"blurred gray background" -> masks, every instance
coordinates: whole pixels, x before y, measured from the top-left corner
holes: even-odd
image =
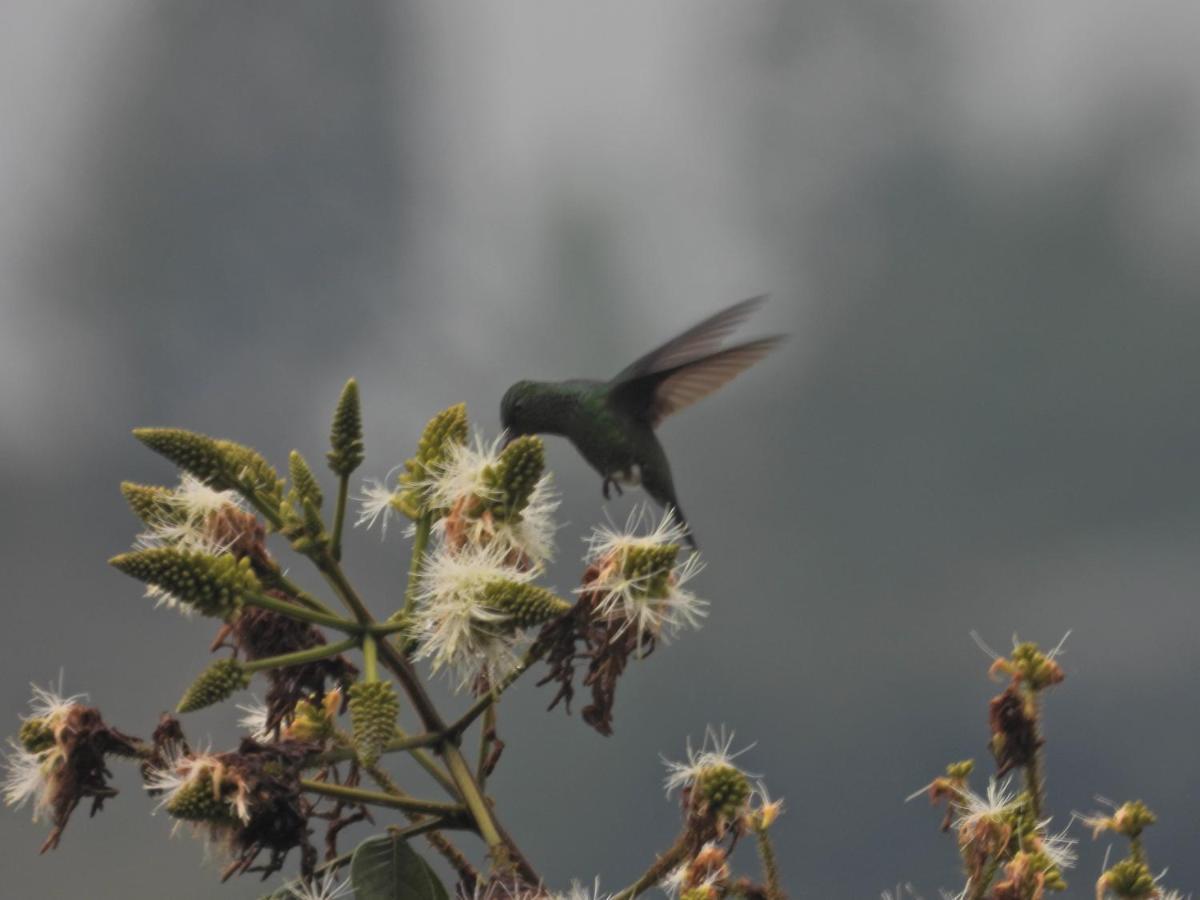
[[[255,444],[281,465],[292,446],[319,460],[340,384],[357,375],[365,398],[369,476],[403,461],[428,415],[460,399],[490,433],[503,387],[520,377],[606,376],[706,313],[764,290],[774,299],[747,332],[791,331],[792,341],[745,377],[663,427],[679,488],[710,563],[696,587],[714,606],[706,627],[633,668],[620,689],[616,736],[603,740],[524,683],[501,715],[508,751],[493,785],[503,818],[555,888],[577,876],[614,890],[633,879],[676,832],[677,810],[660,796],[661,753],[678,758],[708,723],[726,723],[755,748],[742,759],[788,802],[776,835],[794,898],[865,898],[907,880],[928,897],[957,884],[955,851],[925,803],[902,800],[954,758],[986,755],[987,659],[967,637],[971,628],[1002,649],[1014,634],[1053,644],[1070,628],[1065,681],[1047,703],[1049,804],[1059,824],[1100,795],[1144,798],[1161,816],[1148,839],[1151,860],[1181,889],[1200,888],[1197,740],[1200,402],[1200,5],[1184,0],[973,3],[927,0],[395,3],[54,2],[5,2],[0,15],[0,499],[7,636],[0,654],[0,710],[14,732],[32,679],[86,691],[117,726],[144,734],[205,663],[212,625],[153,610],[136,585],[105,566],[137,529],[116,488],[121,479],[168,481],[172,471],[128,436],[135,424],[176,424]],[[44,833],[22,813],[0,815],[5,897],[254,898],[251,880],[220,887],[197,842],[170,832],[125,766],[120,797],[92,822],[79,812],[56,855],[35,856]],[[581,534],[603,516],[598,479],[564,443],[551,441],[550,458],[565,499],[554,585],[576,584]],[[404,541],[355,532],[346,556],[378,613],[392,611],[407,556]],[[1106,847],[1085,837],[1069,897],[1089,897]],[[193,716],[191,734],[231,742],[229,710]],[[622,520],[631,498],[606,507]]]

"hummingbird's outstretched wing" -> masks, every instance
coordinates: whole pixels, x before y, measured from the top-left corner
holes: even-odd
[[[613,384],[632,381],[645,376],[675,368],[708,355],[719,349],[721,342],[768,299],[767,295],[761,295],[737,303],[711,316],[630,364],[612,379]]]
[[[718,349],[722,340],[765,300],[765,296],[740,302],[709,318],[643,357],[624,370],[612,381],[612,402],[655,427],[667,416],[688,406],[712,392],[761,359],[784,339],[782,334],[755,340],[724,349]]]

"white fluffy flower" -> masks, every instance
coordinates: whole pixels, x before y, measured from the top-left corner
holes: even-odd
[[[1051,820],[1048,819],[1038,824],[1038,830],[1042,835],[1040,840],[1042,851],[1054,867],[1062,871],[1073,868],[1078,859],[1078,855],[1076,850],[1077,840],[1068,836],[1068,828],[1054,835],[1046,832]]]
[[[459,547],[494,547],[504,556],[522,558],[536,567],[542,567],[553,555],[554,513],[560,503],[552,487],[552,475],[546,471],[538,478],[526,504],[515,517],[507,518],[498,517],[486,512],[479,514],[477,509],[503,501],[503,497],[489,480],[489,474],[500,464],[504,440],[503,434],[488,444],[477,433],[472,442],[453,446],[446,462],[422,484],[432,506],[449,511],[435,523],[435,533]]]
[[[229,543],[228,536],[222,541],[212,527],[212,517],[230,509],[240,512],[246,511],[239,495],[234,490],[216,491],[192,475],[183,474],[179,487],[162,495],[160,499],[165,511],[146,522],[146,530],[137,536],[136,544],[143,548],[170,546],[216,555],[227,550]]]
[[[640,639],[646,635],[667,640],[684,627],[698,627],[708,604],[684,588],[687,582],[702,570],[703,564],[697,552],[689,553],[682,563],[671,561],[667,571],[657,568],[648,569],[639,562],[668,548],[680,548],[686,537],[686,529],[676,522],[669,509],[657,520],[644,506],[630,514],[624,529],[597,527],[588,539],[589,546],[585,560],[597,573],[595,578],[577,590],[581,593],[592,592],[600,594],[596,614],[622,620],[636,630]]]
[[[732,762],[739,756],[753,748],[753,743],[735,752],[731,752],[735,732],[728,731],[722,726],[718,731],[710,726],[706,730],[705,739],[699,750],[693,748],[689,737],[686,748],[687,758],[686,762],[677,762],[662,758],[668,770],[665,787],[668,798],[677,789],[688,787],[694,784],[699,776],[707,770],[722,767],[738,768]]]
[[[415,623],[419,646],[416,657],[431,660],[435,672],[445,667],[456,672],[459,687],[468,686],[482,675],[495,684],[518,667],[521,661],[519,650],[524,640],[523,632],[513,627],[510,615],[485,604],[484,597],[485,588],[499,580],[526,584],[532,581],[533,573],[505,565],[505,554],[501,548],[491,546],[462,553],[451,553],[444,549],[427,557],[421,575]]]
[[[238,704],[236,708],[244,714],[238,720],[239,726],[249,732],[251,738],[257,741],[264,742],[271,740],[272,732],[267,728],[268,712],[266,705],[254,697],[250,704]]]
[[[955,815],[953,825],[955,829],[970,828],[984,821],[991,821],[1013,812],[1017,805],[1016,793],[1010,788],[1011,782],[1008,778],[999,783],[995,778],[989,780],[986,794],[982,795],[964,787],[958,795],[954,802]]]
[[[371,479],[364,480],[363,491],[357,498],[360,505],[360,512],[355,524],[370,529],[378,522],[381,529],[381,538],[386,537],[386,531],[391,520],[399,511],[400,492],[388,487],[388,483],[392,480],[395,473],[401,467],[397,467],[387,474],[383,480]]]
[[[286,885],[284,896],[293,900],[339,900],[350,896],[354,890],[349,878],[339,882],[334,872],[330,871],[321,879],[314,878],[307,882],[297,880]]]
[[[36,823],[50,808],[50,796],[51,776],[61,761],[61,756],[53,747],[38,753],[30,753],[14,741],[10,740],[11,752],[4,757],[4,774],[0,782],[6,805],[19,809],[33,799],[33,819]]]

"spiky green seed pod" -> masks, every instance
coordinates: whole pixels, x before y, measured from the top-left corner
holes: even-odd
[[[170,815],[181,820],[192,822],[231,823],[236,821],[236,816],[230,805],[220,798],[220,789],[214,787],[211,772],[205,771],[190,779],[178,788],[167,803],[165,808]]]
[[[166,487],[139,484],[131,482],[123,482],[120,487],[122,493],[131,510],[142,522],[148,525],[179,518],[178,506],[170,501],[174,493]]]
[[[634,546],[627,549],[622,560],[622,574],[624,578],[634,582],[634,589],[643,596],[654,599],[665,597],[670,589],[670,579],[680,547],[674,544],[664,544],[641,547]]]
[[[1145,863],[1130,857],[1120,861],[1103,873],[1099,882],[1110,892],[1123,900],[1146,900],[1157,895],[1158,887],[1152,874]]]
[[[400,479],[401,486],[406,488],[402,494],[400,503],[406,514],[414,519],[426,511],[427,498],[418,485],[433,475],[447,463],[455,447],[465,443],[468,435],[468,423],[465,403],[449,407],[430,419],[424,429],[414,456],[405,462],[405,470]]]
[[[700,772],[696,779],[695,788],[695,797],[706,806],[710,813],[718,819],[726,821],[733,821],[740,817],[744,811],[751,792],[751,787],[744,773],[733,766],[721,764],[709,767]]]
[[[516,628],[525,628],[543,624],[570,610],[573,606],[551,592],[536,585],[495,578],[484,586],[481,599],[482,605],[506,614],[510,617],[509,626]]]
[[[300,501],[308,501],[319,509],[323,502],[322,492],[312,471],[304,457],[296,450],[292,450],[289,456],[289,474],[294,492]]]
[[[177,712],[183,714],[199,710],[223,701],[239,690],[247,688],[250,683],[250,676],[238,660],[230,658],[216,660],[199,676],[187,690],[178,704]]]
[[[1032,870],[1039,873],[1044,877],[1044,887],[1049,890],[1060,891],[1066,890],[1068,885],[1060,870],[1044,852],[1040,850],[1024,851]]]
[[[351,378],[345,384],[336,407],[331,426],[331,451],[326,455],[331,470],[341,477],[349,476],[362,462],[365,458],[360,400],[356,379]]]
[[[18,738],[21,745],[27,752],[36,754],[49,749],[55,744],[55,738],[53,730],[43,718],[32,718],[23,721],[19,733]]]
[[[246,597],[261,593],[261,587],[252,570],[249,557],[239,561],[228,553],[217,556],[171,547],[159,547],[121,554],[111,559],[110,564],[124,573],[164,592],[206,616],[225,618],[237,611]]]
[[[356,682],[349,688],[349,704],[355,747],[360,761],[366,766],[372,766],[377,762],[386,743],[394,737],[396,720],[399,710],[399,704],[393,687],[389,681]]]
[[[513,440],[501,454],[495,466],[486,476],[489,483],[496,491],[500,498],[494,512],[502,517],[514,520],[519,519],[545,469],[545,449],[541,438],[535,435],[526,435]]]

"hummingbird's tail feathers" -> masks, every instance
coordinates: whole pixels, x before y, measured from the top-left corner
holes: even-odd
[[[673,369],[711,354],[719,349],[722,342],[756,310],[768,299],[768,295],[761,295],[737,303],[711,316],[643,356],[616,375],[611,382],[615,385]]]
[[[687,407],[713,392],[762,359],[785,339],[785,335],[776,335],[747,342],[690,362],[662,375],[655,386],[643,415],[655,428],[666,417]]]

